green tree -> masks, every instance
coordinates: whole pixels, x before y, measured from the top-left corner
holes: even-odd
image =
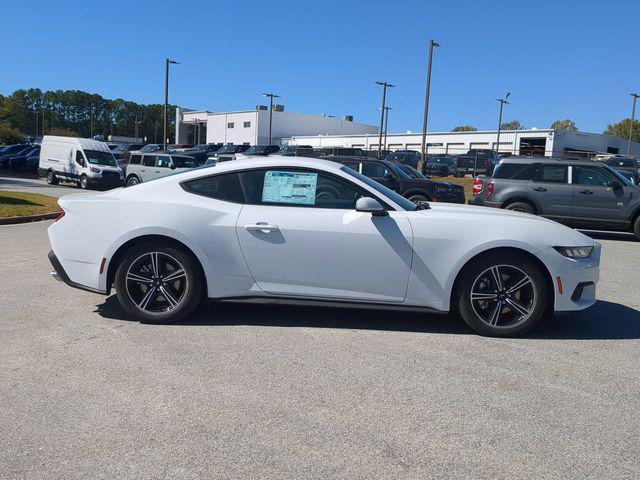
[[[572,120],[567,118],[568,119],[554,121],[551,125],[550,128],[556,131],[578,132],[578,129],[575,124]]]
[[[469,125],[460,125],[455,127],[450,131],[455,132],[473,131],[477,131],[477,128],[473,126]]]
[[[613,124],[608,124],[606,129],[603,132],[604,134],[618,137],[628,139],[630,124],[631,126],[631,118],[627,118]],[[640,121],[635,120],[633,126],[633,131],[632,140],[635,142],[640,142]]]
[[[24,142],[24,136],[20,132],[12,128],[7,124],[3,122],[0,126],[0,144],[15,144]]]
[[[501,126],[501,130],[524,130],[526,127],[523,125],[517,120],[513,120],[511,121],[502,123]]]

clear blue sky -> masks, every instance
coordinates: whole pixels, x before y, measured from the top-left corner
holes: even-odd
[[[204,108],[215,111],[251,108],[262,101],[261,91],[279,92],[287,110],[307,113],[354,114],[356,121],[378,124],[381,89],[372,82],[383,79],[397,85],[389,94],[391,132],[421,129],[428,38],[433,37],[442,44],[434,60],[429,131],[446,131],[459,124],[471,124],[481,129],[495,129],[498,104],[493,99],[511,90],[513,102],[505,109],[505,120],[517,119],[529,127],[547,128],[554,119],[571,117],[581,130],[598,132],[630,114],[629,92],[640,90],[640,1],[487,1],[469,0],[384,2],[380,1],[202,1],[26,1],[3,0],[1,30],[4,39],[0,67],[0,93],[7,94],[17,88],[76,89],[147,103],[162,103],[164,58],[168,56],[183,62],[172,69],[170,102],[189,108]]]

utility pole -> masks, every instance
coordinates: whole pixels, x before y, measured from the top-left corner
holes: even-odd
[[[388,119],[389,111],[393,108],[389,107],[385,107],[384,124],[384,149],[386,152],[387,148],[387,143],[388,123]]]
[[[374,83],[383,87],[383,91],[381,111],[381,117],[379,134],[378,151],[378,158],[381,159],[382,143],[382,139],[384,127],[385,114],[386,94],[387,88],[392,88],[396,86],[387,82],[382,82],[376,81]]]
[[[497,131],[496,152],[498,155],[499,153],[499,145],[500,141],[501,129],[503,110],[504,105],[509,103],[508,99],[510,95],[510,91],[505,95],[504,99],[494,99],[499,102],[500,102],[499,115],[498,127]]]
[[[179,62],[166,58],[165,67],[165,86],[164,109],[164,118],[163,141],[163,150],[167,149],[168,123],[168,102],[169,68],[169,64],[179,64]]]
[[[268,141],[268,145],[272,145],[272,126],[273,104],[273,99],[276,98],[282,98],[278,95],[273,93],[262,93],[263,98],[264,97],[269,97],[270,101],[269,110],[269,118]]]
[[[90,138],[93,138],[93,106],[91,106],[90,109]]]
[[[432,64],[434,48],[440,47],[440,45],[432,39],[429,40],[429,51],[427,72],[425,100],[421,148],[421,158],[420,163],[418,166],[418,170],[422,173],[424,173],[426,164],[426,157],[428,146],[426,140],[428,117],[430,94],[430,88]]]
[[[640,96],[639,94],[635,93],[628,94],[632,97],[632,109],[631,120],[629,130],[627,156],[631,156],[631,148],[633,131],[635,119],[636,104],[637,100]]]

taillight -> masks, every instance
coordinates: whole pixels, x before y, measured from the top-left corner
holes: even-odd
[[[61,210],[59,216],[55,218],[54,223],[58,221],[64,217],[65,215],[65,211],[63,210]]]
[[[486,199],[490,199],[492,196],[494,192],[494,188],[495,186],[493,181],[492,181],[487,185]]]
[[[477,179],[474,179],[473,188],[473,195],[477,195],[481,193],[483,189],[483,182],[479,178],[475,178]]]

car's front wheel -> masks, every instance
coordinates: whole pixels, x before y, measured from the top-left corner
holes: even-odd
[[[543,318],[550,297],[544,274],[537,265],[524,255],[509,252],[501,254],[491,254],[475,261],[464,270],[458,290],[457,304],[458,310],[465,322],[477,332],[484,335],[509,337],[519,335],[530,329]]]
[[[509,210],[518,212],[531,214],[535,214],[535,210],[534,209],[529,203],[525,202],[513,202],[505,207],[506,210]]]
[[[89,184],[88,178],[85,174],[81,175],[79,183],[79,187],[84,190],[85,190],[88,188]]]
[[[58,180],[53,170],[49,170],[47,173],[47,183],[51,185],[56,185],[58,184]]]
[[[116,271],[115,286],[119,302],[127,313],[146,323],[171,323],[182,319],[190,314],[198,305],[201,299],[203,283],[198,265],[192,256],[183,250],[172,245],[148,242],[137,246],[126,252]]]
[[[132,175],[127,179],[126,184],[126,186],[130,187],[131,186],[137,185],[140,182],[137,176],[133,175]]]

